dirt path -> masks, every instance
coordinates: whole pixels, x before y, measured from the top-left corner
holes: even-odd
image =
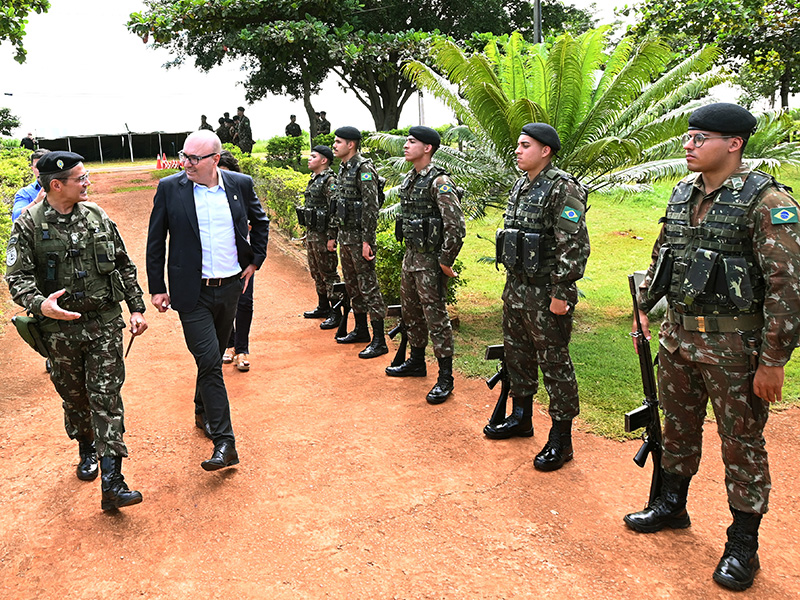
[[[536,473],[530,462],[547,437],[546,414],[535,414],[535,438],[492,442],[480,434],[495,398],[482,381],[457,378],[454,398],[435,408],[423,400],[434,379],[390,380],[382,372],[390,359],[358,360],[355,347],[343,347],[300,314],[316,302],[309,274],[272,236],[268,260],[256,278],[250,373],[225,368],[241,465],[211,474],[199,467],[212,448],[192,422],[194,370],[176,314],[145,313],[151,329],[133,345],[124,391],[129,458],[125,463],[125,478],[144,495],[144,503],[110,515],[100,511],[99,484],[76,480],[77,445],[64,436],[60,403],[44,372],[42,361],[7,327],[0,346],[0,596],[6,600],[126,598],[404,599],[541,598],[545,599],[740,598],[796,599],[800,596],[798,478],[800,410],[772,414],[766,431],[774,481],[770,514],[764,519],[760,554],[763,568],[750,592],[727,593],[711,581],[729,520],[715,427],[709,422],[705,458],[690,491],[691,529],[641,536],[625,529],[621,517],[644,503],[650,476],[631,462],[638,443],[617,443],[579,432],[575,436],[576,459],[556,474]],[[152,190],[110,194],[114,188],[148,183],[147,174],[122,173],[97,174],[92,196],[116,220],[141,271]]]

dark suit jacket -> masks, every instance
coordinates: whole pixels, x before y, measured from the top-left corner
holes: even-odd
[[[190,311],[195,307],[199,297],[202,281],[202,250],[192,185],[184,171],[160,180],[155,196],[149,224],[146,265],[150,294],[167,293],[164,271],[167,245],[166,240],[169,233],[169,257],[167,267],[172,308],[178,311]],[[252,263],[260,268],[266,257],[269,226],[269,221],[256,195],[252,178],[244,174],[222,170],[223,181],[233,220],[239,262],[243,270]],[[252,227],[248,239],[248,224]]]

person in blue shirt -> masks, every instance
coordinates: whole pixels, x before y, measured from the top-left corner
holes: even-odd
[[[37,166],[38,160],[51,151],[44,149],[40,149],[33,152],[30,157],[30,166],[34,176],[34,181],[29,185],[21,189],[15,194],[12,212],[12,222],[16,220],[26,209],[35,203],[41,202],[45,195],[45,193],[38,181],[39,173]]]

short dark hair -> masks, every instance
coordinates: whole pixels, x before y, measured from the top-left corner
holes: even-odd
[[[221,168],[225,168],[231,171],[237,172],[241,172],[241,170],[238,161],[230,151],[226,150],[222,150],[220,153],[220,159],[217,165]]]
[[[32,153],[29,158],[30,165],[32,165],[34,160],[38,160],[50,152],[50,150],[41,148]]]

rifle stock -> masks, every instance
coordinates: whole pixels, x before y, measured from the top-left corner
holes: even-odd
[[[502,344],[486,346],[485,360],[501,360],[499,371],[486,381],[488,389],[492,390],[495,388],[498,382],[501,382],[501,388],[499,396],[489,421],[490,425],[497,425],[506,419],[507,402],[510,389],[510,382],[504,362],[504,347]]]
[[[641,406],[625,414],[625,432],[631,432],[641,428],[646,429],[642,436],[643,442],[633,460],[638,467],[644,468],[646,464],[648,455],[652,455],[653,467],[648,506],[660,495],[661,490],[662,474],[661,462],[662,452],[662,435],[656,383],[653,368],[654,364],[651,354],[649,342],[642,327],[639,311],[634,276],[630,274],[628,277],[633,306],[634,317],[636,322],[636,330],[632,335],[636,343],[643,388],[644,398]]]
[[[408,340],[407,330],[402,318],[402,310],[401,305],[391,305],[387,307],[387,317],[399,317],[397,325],[388,332],[388,337],[393,340],[399,333],[401,337],[397,351],[391,363],[391,367],[397,367],[404,363],[406,359]]]

